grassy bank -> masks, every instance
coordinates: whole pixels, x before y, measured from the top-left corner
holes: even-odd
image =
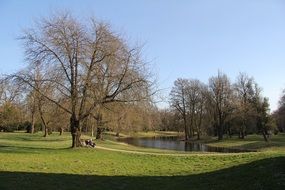
[[[208,145],[222,147],[229,147],[245,149],[252,149],[256,150],[261,151],[285,152],[285,134],[283,133],[284,134],[274,135],[270,137],[269,142],[265,142],[262,136],[260,135],[250,135],[244,139],[239,139],[238,137],[228,138],[221,141],[214,140],[207,143]]]
[[[285,139],[285,135],[279,135],[277,139],[270,142],[275,146],[267,147],[260,147],[261,152],[253,153],[231,154],[204,154],[192,153],[182,154],[179,152],[163,150],[138,148],[121,143],[114,142],[109,140],[96,142],[99,147],[121,150],[128,150],[131,152],[124,152],[108,150],[86,148],[70,149],[70,137],[68,133],[62,136],[54,134],[46,138],[42,137],[41,134],[9,133],[0,133],[0,189],[118,189],[222,189],[280,189],[285,188],[285,153],[283,144]],[[233,139],[220,142],[210,142],[216,146],[249,146],[250,143],[239,143],[239,139]],[[254,141],[263,143],[254,137],[248,137]],[[136,151],[149,153],[153,154],[137,154]]]

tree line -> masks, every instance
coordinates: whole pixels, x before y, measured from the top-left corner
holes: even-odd
[[[246,73],[240,73],[233,84],[227,75],[221,72],[218,72],[217,76],[210,77],[207,85],[196,79],[184,79],[180,78],[175,81],[170,94],[170,106],[171,110],[164,114],[172,115],[171,117],[172,122],[176,120],[176,126],[182,126],[185,134],[185,141],[196,136],[199,140],[201,135],[213,136],[217,136],[219,140],[222,140],[225,135],[231,136],[236,134],[243,140],[247,134],[258,133],[263,135],[265,141],[267,141],[270,134],[277,131],[275,119],[270,113],[268,98],[262,96],[261,89],[255,81],[253,77],[249,77]],[[164,123],[167,124],[167,120],[165,116]]]

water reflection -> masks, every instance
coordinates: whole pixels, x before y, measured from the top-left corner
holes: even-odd
[[[186,151],[192,151],[211,152],[217,152],[230,153],[247,152],[251,152],[248,150],[244,150],[228,148],[220,147],[213,147],[206,145],[202,143],[190,142],[181,141],[178,136],[172,137],[156,137],[148,138],[150,137],[144,138],[124,138],[118,139],[118,141],[127,143],[136,146],[152,148],[167,149],[171,150]]]

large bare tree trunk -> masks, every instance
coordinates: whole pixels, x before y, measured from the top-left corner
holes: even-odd
[[[81,134],[79,125],[79,121],[74,114],[71,117],[70,121],[70,125],[72,138],[72,148],[79,147],[81,146],[81,142],[80,140]]]
[[[101,139],[102,140],[103,139],[103,135],[102,134],[104,130],[103,128],[99,127],[97,127],[97,130],[96,139]]]

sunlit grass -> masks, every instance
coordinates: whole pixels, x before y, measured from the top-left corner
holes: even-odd
[[[281,149],[274,148],[274,151],[268,151],[262,146],[263,151],[255,153],[229,154],[210,153],[212,154],[187,153],[181,156],[181,152],[164,150],[140,148],[109,140],[101,141],[96,141],[97,146],[114,149],[134,151],[134,153],[113,151],[96,148],[84,148],[70,149],[71,139],[69,132],[59,137],[57,132],[45,138],[41,133],[34,134],[18,133],[0,133],[0,179],[10,180],[5,177],[7,172],[47,173],[50,174],[70,174],[94,176],[127,176],[131,177],[146,176],[190,176],[204,174],[211,172],[215,172],[230,168],[252,163],[265,159],[271,159],[280,157],[284,158],[285,154],[283,145],[285,136],[281,135],[272,139],[271,143],[275,143],[279,145]],[[231,146],[248,147],[246,143],[256,141],[263,146],[263,142],[253,136],[251,140],[248,139],[242,142],[238,139],[226,140],[222,142],[213,142],[212,144],[216,146]],[[247,172],[245,167],[239,170],[234,171],[236,176],[240,172]],[[161,179],[152,178],[147,180],[155,179],[156,187],[163,184],[156,181]],[[111,184],[101,184],[101,187],[107,187],[112,188]],[[190,183],[183,179],[180,185],[184,185]],[[152,154],[137,154],[136,152],[154,153]],[[271,171],[267,171],[268,175],[272,175]],[[20,183],[24,179],[17,179]],[[143,186],[137,188],[143,190]],[[266,165],[264,170],[268,170]],[[59,178],[57,183],[61,183]],[[91,180],[90,184],[94,183]]]

